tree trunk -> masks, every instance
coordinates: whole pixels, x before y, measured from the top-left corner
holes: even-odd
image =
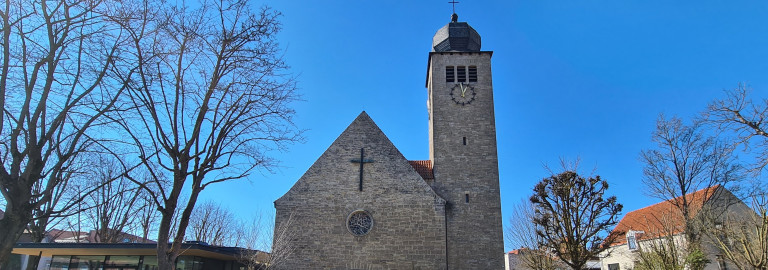
[[[174,265],[175,258],[170,258],[172,257],[170,252],[166,252],[169,248],[168,237],[164,235],[160,234],[158,238],[157,249],[158,269],[163,270],[174,270]],[[163,226],[161,224],[161,231],[165,227],[167,230],[167,226]]]
[[[0,246],[0,262],[7,262],[10,257],[13,248],[15,244],[24,231],[27,221],[31,219],[31,210],[25,211],[23,207],[18,207],[21,205],[15,205],[17,206],[10,209],[6,208],[9,212],[5,212],[3,219],[0,220]]]
[[[36,256],[28,256],[28,259],[27,270],[34,270],[38,269],[39,264],[42,253],[42,251]]]
[[[161,270],[171,270],[175,269],[175,263],[176,257],[174,253],[170,248],[171,243],[169,243],[171,229],[174,211],[168,211],[167,209],[163,209],[162,214],[161,221],[158,233],[157,249],[158,269]]]

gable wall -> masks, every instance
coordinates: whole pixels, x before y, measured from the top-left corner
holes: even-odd
[[[292,252],[280,269],[445,269],[445,217],[444,200],[435,194],[402,155],[370,119],[361,115],[325,152],[286,195],[274,203],[277,211],[276,232],[288,224],[286,245]],[[356,236],[349,232],[346,226],[347,215],[357,210],[366,210],[374,219],[374,227],[366,236]],[[359,159],[361,147],[365,148],[365,158],[375,161],[364,165],[364,176],[363,191],[358,191],[360,163],[351,163],[350,159]],[[281,245],[280,241],[276,235],[275,246]]]

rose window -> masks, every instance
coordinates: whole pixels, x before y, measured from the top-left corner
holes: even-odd
[[[367,234],[371,229],[373,225],[373,219],[368,212],[360,210],[354,212],[350,214],[347,220],[347,227],[349,231],[353,234],[357,236],[362,236]]]

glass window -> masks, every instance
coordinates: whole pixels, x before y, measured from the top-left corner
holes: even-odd
[[[635,236],[633,235],[631,235],[627,237],[628,247],[631,250],[635,250],[637,249],[637,245]]]
[[[50,270],[67,270],[69,269],[70,257],[72,256],[53,256],[50,265]]]
[[[179,256],[177,260],[176,266],[176,270],[202,270],[202,262],[198,257],[188,256]]]
[[[157,256],[143,256],[142,265],[142,266],[141,270],[157,270],[159,269]]]
[[[223,261],[209,258],[200,258],[202,261],[202,265],[204,265],[206,270],[207,269],[228,269],[230,268],[225,268],[225,264]]]
[[[109,256],[104,264],[104,270],[113,270],[132,269],[136,269],[138,268],[140,256]]]
[[[629,230],[626,235],[627,242],[628,248],[630,251],[634,251],[638,249],[637,238],[637,234],[641,234],[645,232],[641,231]]]
[[[609,264],[608,267],[609,270],[620,270],[619,264],[617,263],[613,263],[615,264]]]
[[[104,261],[105,256],[72,256],[70,262],[69,269],[76,270],[102,270],[102,265]]]

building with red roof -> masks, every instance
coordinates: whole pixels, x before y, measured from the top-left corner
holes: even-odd
[[[691,215],[702,228],[710,226],[717,226],[718,220],[727,213],[746,215],[753,211],[732,193],[720,185],[715,185],[672,199],[629,212],[624,217],[616,226],[611,234],[618,235],[618,239],[602,256],[602,269],[607,270],[633,269],[635,263],[639,258],[639,253],[645,251],[652,250],[662,245],[667,246],[673,245],[683,251],[686,245],[684,234],[686,229],[681,207],[683,201],[688,202]],[[710,262],[704,270],[717,270],[727,266],[718,249],[703,238],[702,248]]]

